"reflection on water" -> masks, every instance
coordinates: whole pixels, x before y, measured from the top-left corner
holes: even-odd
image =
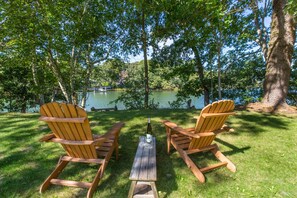
[[[118,96],[119,96],[121,92],[119,91],[109,91],[105,92],[89,92],[86,104],[86,111],[90,111],[92,107],[97,108],[112,108],[116,105],[119,110],[122,110],[126,107],[122,104],[124,103],[120,103],[114,104],[116,103],[109,103],[112,101],[116,100]],[[152,93],[152,97],[154,98],[154,102],[159,104],[158,108],[170,108],[170,106],[168,102],[172,102],[177,99],[176,98],[176,92],[172,91],[157,91]],[[193,104],[190,104],[195,106],[195,108],[200,109],[204,107],[203,96],[199,98],[195,97],[191,97],[192,103]],[[187,105],[182,106],[185,108],[186,106]]]

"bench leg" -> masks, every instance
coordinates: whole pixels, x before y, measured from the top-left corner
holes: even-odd
[[[132,181],[129,192],[128,197],[128,198],[132,198],[133,197],[135,188],[137,181]]]
[[[154,197],[154,198],[158,198],[157,188],[156,187],[155,182],[150,182],[150,183]]]
[[[148,185],[150,185],[153,193],[153,197],[156,198],[158,198],[157,188],[156,187],[155,182],[144,182]],[[132,181],[129,192],[128,197],[129,198],[133,198],[136,185],[137,185],[137,181]]]

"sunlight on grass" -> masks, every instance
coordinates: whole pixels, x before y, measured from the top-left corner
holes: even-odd
[[[164,128],[159,121],[168,119],[185,127],[194,126],[193,116],[198,115],[198,110],[150,110],[146,111],[125,111],[88,113],[92,128],[92,132],[96,134],[104,134],[112,124],[118,121],[124,121],[126,124],[120,135],[120,146],[119,161],[112,158],[108,165],[103,178],[100,182],[94,197],[127,197],[130,185],[129,176],[137,146],[139,136],[145,134],[147,116],[150,116],[154,134],[157,138],[157,169],[158,179],[156,183],[158,192],[160,197],[286,197],[297,197],[297,182],[296,174],[297,170],[297,132],[297,118],[286,117],[246,112],[237,112],[236,116],[230,117],[228,122],[236,131],[220,134],[215,141],[219,146],[221,150],[237,167],[237,172],[233,173],[225,168],[220,168],[206,174],[206,183],[202,184],[198,181],[174,149],[167,156],[166,149],[166,136]],[[0,176],[0,197],[40,197],[38,191],[41,184],[54,168],[59,158],[64,152],[60,145],[52,143],[42,143],[37,140],[49,131],[45,124],[38,121],[39,114],[0,114],[0,165],[1,169]],[[97,166],[84,164],[72,164],[60,175],[69,179],[91,181],[97,170]],[[52,186],[41,197],[85,197],[87,190],[67,187]],[[214,158],[210,155],[194,154],[195,163],[202,165],[214,163]]]

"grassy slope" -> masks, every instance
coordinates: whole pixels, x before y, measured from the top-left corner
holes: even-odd
[[[153,131],[157,137],[157,156],[158,176],[157,187],[160,197],[241,197],[297,197],[296,185],[297,177],[297,118],[291,118],[276,116],[269,116],[255,113],[241,112],[229,119],[229,123],[236,131],[219,135],[216,141],[223,152],[237,167],[237,172],[233,173],[224,167],[205,174],[207,182],[201,185],[174,150],[170,155],[166,155],[166,138],[164,129],[159,121],[163,119],[169,119],[185,127],[190,127],[195,121],[191,118],[199,113],[197,111],[179,110],[159,110],[157,111],[125,111],[89,113],[93,132],[98,134],[103,133],[116,121],[124,121],[127,125],[123,128],[120,138],[120,161],[111,160],[103,178],[94,197],[127,197],[130,185],[129,176],[138,141],[138,137],[144,133],[146,125],[146,118],[149,114],[152,118]],[[49,131],[44,123],[38,121],[39,114],[0,114],[0,197],[40,197],[38,190],[40,185],[53,169],[63,151],[61,147],[53,143],[41,143],[37,140]],[[92,177],[96,173],[97,165],[73,164],[60,176],[70,179],[91,181]],[[41,197],[86,197],[86,190],[81,189],[55,186],[49,188]],[[213,162],[213,156],[194,154],[196,162],[201,165]]]

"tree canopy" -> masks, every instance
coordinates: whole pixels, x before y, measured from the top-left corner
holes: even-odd
[[[9,0],[0,2],[0,96],[0,106],[2,110],[25,112],[28,107],[58,99],[85,106],[89,87],[110,86],[127,90],[119,99],[127,102],[127,107],[136,108],[155,108],[157,104],[149,97],[152,89],[178,89],[179,102],[186,102],[191,95],[198,97],[203,95],[205,105],[220,98],[230,98],[245,103],[259,101],[264,98],[267,102],[267,82],[274,82],[266,80],[271,67],[271,53],[290,57],[281,63],[287,62],[288,75],[281,76],[281,81],[286,83],[281,101],[286,102],[287,94],[292,105],[296,97],[290,92],[296,85],[296,4],[293,0],[279,0],[225,1],[211,0],[206,2],[201,0],[176,1],[142,0],[111,1],[107,0],[65,1],[34,1]],[[290,20],[291,33],[290,50],[272,52],[275,28],[274,13],[281,13]],[[143,61],[130,64],[128,56],[143,54]],[[264,80],[266,87],[263,90]]]

